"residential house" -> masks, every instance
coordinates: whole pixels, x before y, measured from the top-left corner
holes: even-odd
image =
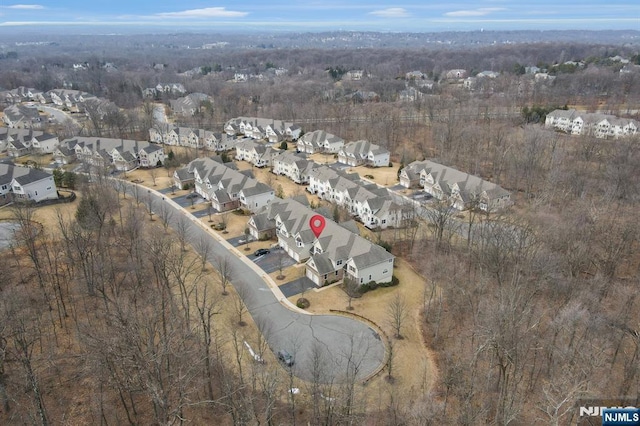
[[[161,166],[164,163],[165,157],[163,148],[160,145],[150,144],[146,146],[141,148],[138,153],[139,165],[144,168],[149,168]]]
[[[57,189],[54,182],[53,175],[42,170],[5,163],[0,163],[0,204],[5,204],[14,199],[38,202],[45,200],[58,198]]]
[[[423,94],[414,87],[408,86],[407,88],[399,92],[398,96],[398,100],[404,102],[414,102],[422,98]]]
[[[616,138],[631,136],[637,134],[639,123],[635,120],[631,119],[619,118],[612,115],[608,115],[597,113],[591,113],[579,112],[574,109],[564,110],[558,109],[547,114],[545,121],[545,127],[561,131],[575,135],[592,135],[598,138]]]
[[[395,197],[385,188],[380,188],[376,184],[361,182],[357,173],[348,174],[338,171],[326,166],[319,166],[309,171],[309,184],[307,191],[348,210],[353,217],[359,220],[367,227],[372,229],[377,228],[385,229],[389,227],[403,227],[414,213],[414,209],[399,197]]]
[[[76,153],[75,149],[70,148],[67,146],[59,146],[54,149],[53,156],[55,162],[61,165],[73,163],[77,160]]]
[[[255,167],[267,167],[272,165],[272,158],[279,152],[270,146],[255,141],[251,139],[246,138],[236,144],[236,154],[235,159],[245,161],[252,163]]]
[[[44,120],[36,107],[16,104],[8,107],[3,112],[3,120],[8,128],[29,129],[36,129],[41,127]]]
[[[308,160],[299,155],[289,151],[281,151],[272,158],[272,163],[273,167],[272,172],[277,175],[282,175],[286,176],[291,180],[299,184],[305,184],[309,182],[309,172],[317,165],[312,161]]]
[[[146,141],[139,141],[122,139],[89,137],[78,137],[69,139],[60,142],[58,149],[54,154],[55,161],[61,163],[74,157],[68,155],[68,150],[74,150],[76,159],[88,165],[100,168],[106,168],[113,167],[117,170],[128,171],[141,166],[140,161],[140,154],[141,150],[145,150],[146,161],[149,161],[149,166],[142,166],[145,167],[156,166],[158,158],[164,161],[164,152],[161,145],[156,145]],[[156,163],[150,163],[155,159]]]
[[[358,141],[350,142],[341,149],[338,154],[338,162],[352,166],[367,165],[367,166],[376,167],[388,166],[390,159],[390,155],[389,151],[366,140],[360,140]]]
[[[170,100],[170,106],[174,113],[186,116],[192,116],[199,111],[201,106],[203,102],[213,102],[213,98],[205,94],[201,93],[193,93],[183,97],[179,98],[175,100]]]
[[[547,115],[545,119],[545,127],[552,128],[568,133],[572,132],[573,122],[576,116],[576,110],[574,109],[562,110],[564,109],[557,109]]]
[[[320,236],[316,238],[310,227],[310,219],[318,213],[309,208],[307,200],[303,197],[296,197],[283,200],[276,199],[267,207],[250,219],[248,226],[253,237],[276,234],[278,245],[291,257],[298,262],[305,262],[305,275],[319,287],[343,279],[345,275],[359,284],[371,282],[383,283],[392,281],[394,257],[384,249],[352,232],[354,226],[338,224],[329,218],[325,218],[325,226]]]
[[[13,104],[36,101],[38,96],[41,92],[33,88],[29,88],[22,86],[15,89],[0,92],[0,102],[8,105]]]
[[[49,134],[44,133],[39,135],[34,135],[31,141],[32,150],[41,154],[52,154],[59,143],[59,140],[57,136]]]
[[[223,163],[219,157],[192,160],[187,167],[177,170],[174,174],[174,179],[176,186],[183,188],[191,183],[188,175],[193,176],[194,191],[210,202],[217,211],[225,211],[237,208],[244,208],[250,211],[254,212],[269,204],[275,196],[273,188],[259,182],[250,175],[250,171],[239,172],[233,163]]]
[[[330,153],[338,153],[344,146],[344,140],[332,134],[328,133],[323,130],[318,130],[305,134],[300,138],[298,140],[296,146],[298,151],[303,153],[312,154],[317,152]]]
[[[464,69],[453,69],[446,71],[444,75],[444,79],[451,80],[459,79],[463,79],[467,77],[467,71]]]
[[[227,121],[224,126],[224,131],[230,136],[241,135],[250,138],[259,140],[263,139],[267,139],[272,143],[276,143],[285,140],[296,141],[302,134],[302,129],[300,125],[279,120],[250,117],[239,117]]]
[[[413,170],[420,170],[420,185],[428,193],[438,200],[448,200],[453,207],[459,210],[464,210],[470,208],[478,208],[485,211],[494,211],[504,209],[512,204],[509,192],[497,185],[453,168],[426,160],[421,162],[411,163],[408,167]]]

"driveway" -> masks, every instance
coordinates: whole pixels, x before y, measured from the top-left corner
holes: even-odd
[[[281,249],[273,249],[270,253],[256,257],[252,254],[247,257],[260,267],[264,271],[269,274],[296,264],[295,260],[289,256]]]
[[[246,257],[239,254],[229,243],[214,235],[207,227],[194,217],[185,213],[173,200],[167,199],[163,201],[161,194],[151,191],[157,203],[164,202],[175,209],[171,226],[175,227],[179,220],[188,220],[188,241],[197,241],[202,237],[210,238],[212,250],[209,256],[209,262],[216,256],[225,256],[229,261],[233,272],[231,282],[242,297],[249,312],[274,353],[283,348],[295,357],[295,363],[291,371],[294,375],[305,380],[312,380],[313,360],[319,356],[324,364],[320,382],[343,382],[349,376],[356,375],[358,379],[364,379],[378,369],[385,360],[385,348],[374,330],[365,323],[347,317],[331,315],[311,315],[284,305],[281,301],[286,300],[275,284],[270,288],[267,274]]]
[[[282,292],[287,298],[300,294],[304,291],[317,288],[317,287],[313,281],[306,277],[302,277],[284,284],[279,286],[279,287]]]
[[[173,197],[172,200],[181,207],[189,210],[192,205],[194,206],[206,202],[201,196],[196,193],[190,193],[184,195]],[[192,198],[186,198],[190,196]]]

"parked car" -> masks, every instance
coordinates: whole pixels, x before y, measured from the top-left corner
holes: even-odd
[[[254,252],[254,256],[258,257],[259,256],[265,255],[271,252],[270,251],[269,249],[261,248],[263,249],[259,249]]]
[[[292,355],[290,354],[285,350],[279,350],[277,354],[279,360],[285,364],[286,366],[290,367],[294,365],[294,360]]]

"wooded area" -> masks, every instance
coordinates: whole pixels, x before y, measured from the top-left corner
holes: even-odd
[[[21,86],[50,90],[71,81],[74,88],[113,100],[120,108],[107,120],[88,120],[83,134],[146,139],[154,121],[150,100],[143,100],[141,89],[163,82],[182,82],[188,92],[204,92],[215,100],[192,117],[172,116],[177,124],[220,131],[222,122],[236,116],[259,116],[301,122],[307,132],[320,128],[348,140],[367,139],[391,150],[393,164],[428,158],[484,178],[511,191],[515,206],[504,212],[487,214],[473,211],[457,214],[436,205],[425,220],[405,231],[389,230],[381,234],[395,255],[408,259],[426,279],[420,317],[407,319],[400,297],[388,308],[394,335],[400,338],[407,323],[421,327],[426,342],[436,359],[439,372],[434,388],[409,400],[397,400],[393,394],[373,394],[352,375],[343,384],[323,382],[324,354],[318,347],[311,382],[301,384],[280,365],[249,362],[242,343],[248,333],[259,355],[269,350],[262,335],[269,332],[267,324],[252,324],[232,286],[233,272],[222,257],[207,265],[188,243],[206,252],[206,242],[186,241],[184,233],[166,226],[174,217],[142,196],[136,198],[101,181],[82,186],[74,215],[59,214],[56,228],[38,227],[31,207],[18,204],[9,208],[20,227],[19,242],[0,255],[0,424],[174,424],[186,422],[197,424],[568,424],[577,422],[576,402],[582,398],[639,397],[640,388],[639,270],[640,138],[602,139],[553,132],[522,115],[523,108],[566,106],[638,119],[640,100],[640,72],[624,73],[606,58],[618,54],[638,60],[638,46],[610,46],[555,43],[471,48],[458,51],[417,49],[301,50],[148,50],[136,56],[77,56],[51,48],[50,54],[30,57],[23,51],[0,59],[0,86],[9,89]],[[473,91],[441,81],[443,71],[455,68],[500,71],[500,76]],[[405,73],[420,69],[439,83],[414,102],[398,102],[397,93],[406,87]],[[555,80],[539,82],[519,71],[521,66],[549,66],[567,61],[586,61],[587,67],[555,72]],[[288,69],[287,78],[229,83],[237,70],[265,72],[267,63]],[[326,68],[365,69],[372,77],[358,81],[335,81]],[[377,92],[377,102],[345,101],[341,95],[357,90]],[[177,74],[204,65],[221,71],[185,78]],[[90,69],[76,72],[68,68],[75,62],[88,62]],[[305,398],[286,391],[295,385],[305,386]],[[99,66],[109,61],[119,65],[113,74]],[[67,129],[59,125],[50,130],[66,138]],[[388,375],[402,359],[390,359]],[[160,72],[152,68],[156,63],[167,64]]]

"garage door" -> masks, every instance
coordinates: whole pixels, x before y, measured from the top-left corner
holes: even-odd
[[[307,269],[306,272],[306,276],[311,280],[317,285],[319,286],[319,277],[314,274],[313,273],[311,270]]]

